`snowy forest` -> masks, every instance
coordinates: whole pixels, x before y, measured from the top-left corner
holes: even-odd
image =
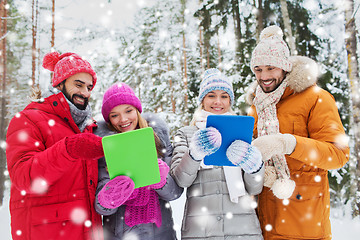
[[[106,0],[74,1],[0,0],[1,23],[0,44],[0,112],[0,205],[4,204],[5,193],[9,191],[10,183],[6,165],[6,134],[8,123],[12,117],[29,103],[29,96],[33,87],[38,87],[42,90],[46,90],[51,82],[50,72],[41,67],[43,56],[50,51],[69,52],[79,53],[91,63],[98,75],[98,82],[93,91],[91,103],[95,119],[100,116],[102,96],[105,90],[115,82],[123,81],[131,86],[142,101],[144,111],[156,112],[167,122],[172,134],[181,126],[188,124],[197,105],[198,92],[201,76],[206,69],[216,67],[233,81],[236,101],[233,109],[240,115],[246,115],[248,106],[245,101],[244,94],[247,88],[256,79],[249,68],[251,55],[262,29],[273,24],[280,26],[283,30],[292,55],[307,56],[317,61],[320,69],[318,85],[330,92],[335,98],[342,121],[349,139],[351,150],[350,160],[343,168],[329,171],[331,194],[331,207],[350,206],[352,218],[358,217],[360,206],[360,167],[358,163],[360,149],[359,49],[358,49],[360,18],[359,1],[355,0],[203,0],[173,0],[129,1]],[[137,6],[132,17],[121,22],[121,16],[126,10],[129,3]],[[96,10],[96,14],[83,12],[83,3]],[[76,5],[69,16],[66,12],[70,4]],[[77,18],[77,12],[84,17]],[[117,6],[124,8],[121,12]]]

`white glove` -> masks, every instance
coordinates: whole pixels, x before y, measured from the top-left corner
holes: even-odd
[[[213,127],[207,127],[207,128],[196,131],[193,136],[189,145],[189,151],[194,160],[200,161],[201,160],[206,156],[207,156],[215,152],[220,148],[222,140],[220,132],[215,128]]]
[[[294,150],[296,146],[296,139],[293,135],[289,134],[285,134],[277,133],[279,134],[267,135],[261,136],[254,140],[253,139],[252,145],[258,148],[260,151],[262,155],[262,159],[267,160],[271,158],[272,156],[276,155],[291,154]]]
[[[255,172],[259,171],[263,164],[262,157],[262,156],[259,150],[254,146],[252,146],[248,143],[241,140],[235,140],[235,141],[231,143],[226,152],[226,155],[231,162],[235,165],[239,166],[247,173],[255,173]]]

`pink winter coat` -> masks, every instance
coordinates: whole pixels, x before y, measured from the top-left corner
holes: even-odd
[[[12,236],[14,240],[21,239],[64,239],[69,240],[74,239],[103,239],[100,216],[95,212],[94,205],[95,192],[97,183],[98,170],[97,161],[89,161],[74,159],[67,152],[65,145],[65,137],[80,133],[79,129],[71,117],[69,106],[62,93],[45,98],[45,102],[35,102],[31,103],[11,120],[7,133],[7,164],[11,182],[11,190],[10,205]],[[86,127],[85,132],[92,132],[96,124]]]

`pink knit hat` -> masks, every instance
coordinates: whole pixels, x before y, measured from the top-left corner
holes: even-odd
[[[292,68],[292,64],[289,60],[290,54],[289,49],[283,39],[283,33],[280,27],[276,26],[277,25],[273,25],[266,28],[261,32],[260,37],[260,41],[253,51],[250,66],[253,73],[256,66],[260,66],[267,65],[277,67],[287,72],[290,72]]]
[[[138,109],[140,113],[142,112],[142,108],[140,100],[137,98],[133,90],[127,84],[123,83],[118,83],[114,84],[105,92],[103,97],[102,112],[103,117],[106,122],[109,122],[109,114],[112,109],[118,105],[127,104],[131,105]]]
[[[43,67],[53,72],[54,72],[52,80],[52,86],[55,87],[68,78],[73,75],[79,73],[83,72],[91,74],[93,78],[93,87],[95,86],[97,79],[95,71],[91,67],[90,63],[78,55],[77,54],[68,52],[60,55],[58,52],[50,52],[45,55],[43,59]]]

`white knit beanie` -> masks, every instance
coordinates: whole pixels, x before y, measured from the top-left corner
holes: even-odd
[[[216,90],[222,90],[226,92],[227,92],[230,97],[231,106],[234,102],[234,95],[232,83],[230,79],[229,79],[217,69],[216,68],[212,68],[205,71],[202,82],[200,83],[199,98],[198,97],[199,103],[201,103],[204,97],[210,92]]]
[[[289,60],[290,54],[289,48],[283,39],[283,33],[280,27],[276,26],[277,25],[273,25],[266,28],[261,32],[260,37],[260,41],[253,51],[250,66],[253,73],[256,66],[267,66],[265,65],[277,67],[287,72],[290,72],[292,68],[292,64]]]

